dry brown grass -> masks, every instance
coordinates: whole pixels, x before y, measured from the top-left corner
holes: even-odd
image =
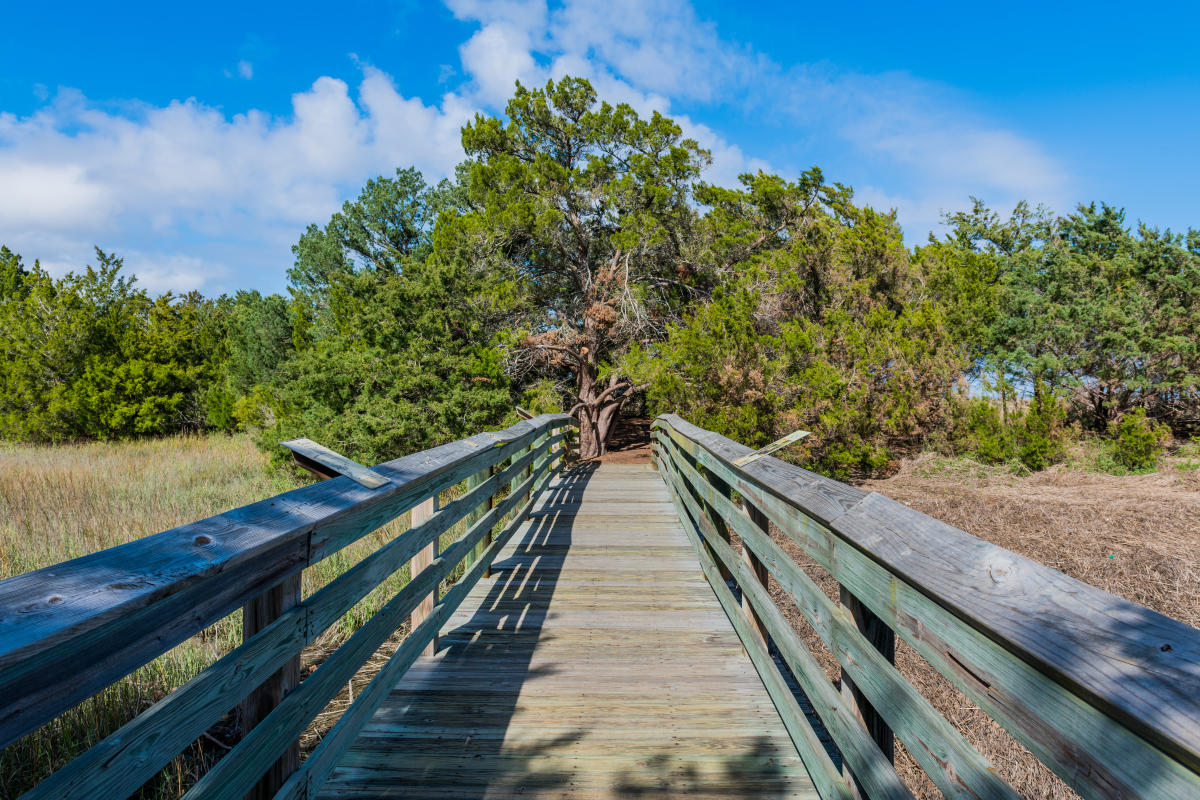
[[[985,467],[966,460],[925,455],[903,462],[898,473],[888,479],[865,482],[862,488],[880,492],[993,543],[1044,563],[1071,576],[1195,626],[1200,626],[1200,472],[1186,459],[1171,459],[1154,473],[1121,477],[1060,467],[1031,475],[1018,475],[1005,468]],[[995,767],[1000,775],[1029,800],[1076,800],[1077,795],[998,725],[953,687],[908,646],[898,640],[896,661],[900,671]],[[837,681],[841,672],[835,660],[782,590],[773,582],[771,592],[823,666],[830,680]],[[919,798],[938,798],[942,796],[901,745],[897,747],[897,769]],[[837,584],[828,573],[776,530],[773,535],[832,599],[837,599]]]
[[[185,436],[125,443],[95,443],[49,447],[0,444],[0,580],[181,525],[294,488],[300,482],[289,475],[267,470],[267,460],[247,436]],[[0,752],[0,799],[16,797],[202,670],[242,641],[239,610]],[[143,798],[176,798],[224,751],[218,741],[233,729],[232,716],[174,760],[139,793]],[[407,582],[407,566],[370,593],[304,653],[304,664],[318,664]],[[305,571],[303,592],[307,597],[408,527],[406,514]],[[345,693],[305,737],[310,746],[345,706]],[[378,658],[354,682],[363,685],[378,668]]]

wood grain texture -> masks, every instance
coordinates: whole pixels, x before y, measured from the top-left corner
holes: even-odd
[[[185,796],[194,800],[236,800],[257,781],[275,753],[306,728],[309,723],[344,686],[346,682],[410,614],[420,601],[466,557],[492,522],[486,516],[405,586],[291,693],[236,747],[203,776]],[[445,617],[461,602],[464,595],[463,584],[479,578],[485,562],[480,561],[468,571],[466,580],[453,588],[423,623],[413,630],[380,675],[392,674],[398,659],[416,658],[436,634]],[[369,707],[376,693],[370,683],[343,717],[343,722]],[[281,792],[293,791],[299,782],[306,782],[318,753],[314,753],[287,782]],[[505,514],[520,497],[516,494],[492,510],[493,515]],[[539,476],[535,475],[520,487],[523,492],[534,490]]]
[[[888,761],[894,763],[894,736],[885,719],[860,687],[856,685],[853,671],[843,666],[840,679],[842,698],[869,733],[872,739]],[[884,661],[891,665],[895,663],[895,633],[844,587],[839,588],[839,600],[845,615],[850,619],[871,648],[879,652]],[[847,776],[852,786],[858,788],[861,784],[846,765]]]
[[[524,448],[550,428],[571,424],[566,415],[545,415],[496,433],[487,433],[391,461],[374,468],[392,483],[373,492],[344,477],[328,480],[143,539],[0,582],[0,694],[6,701],[0,709],[0,747],[14,740],[238,608],[291,575],[400,515],[415,503]]]
[[[307,438],[299,438],[278,443],[291,450],[301,466],[329,478],[341,475],[348,477],[363,486],[370,489],[380,488],[388,483],[388,479],[364,466]]]
[[[300,666],[300,652],[298,648],[295,655],[247,695],[241,702],[239,710],[240,731],[243,735],[261,722],[299,682]],[[280,584],[255,598],[243,608],[243,642],[249,641],[301,602],[301,575],[297,573],[288,577]],[[292,741],[256,785],[246,796],[246,800],[267,800],[274,796],[284,781],[299,765],[299,741]]]
[[[435,635],[483,577],[487,575],[489,566],[523,521],[529,508],[541,492],[560,470],[554,467],[535,474],[520,487],[531,489],[530,499],[506,525],[438,605],[433,615],[411,634],[324,738],[305,763],[282,788],[276,799],[308,798],[314,794],[314,787],[320,787],[357,738],[363,727],[385,701],[391,689],[421,654],[421,645],[426,639]],[[491,529],[482,519],[466,536],[447,551],[474,547],[480,538]],[[521,495],[514,494],[495,507],[498,518],[515,506]]]
[[[451,798],[573,797],[604,798],[629,797],[816,798],[813,783],[726,615],[698,568],[694,553],[664,484],[646,465],[606,465],[577,467],[552,484],[495,559],[493,578],[481,580],[443,628],[438,655],[419,659],[369,720],[321,790],[323,797],[438,797]]]
[[[178,689],[39,784],[23,800],[89,800],[96,797],[126,797],[213,724],[230,708],[232,698],[242,697],[344,615],[357,602],[452,525],[481,497],[470,492],[442,508],[442,512],[418,527],[408,530],[365,558],[304,601],[285,612],[272,623]],[[495,524],[496,515],[488,517],[488,526]]]
[[[1085,797],[1185,797],[1197,794],[1196,748],[1200,735],[1200,631],[1099,590],[933,520],[890,500],[846,487],[844,492],[810,479],[804,471],[767,457],[739,472],[729,464],[749,449],[668,416],[655,423],[681,450],[719,472],[945,676]]]
[[[902,742],[946,797],[962,800],[1017,800],[1017,794],[994,773],[992,765],[965,740],[860,631],[853,618],[831,601],[815,583],[754,520],[738,516],[738,509],[723,493],[703,487],[700,475],[660,431],[654,447],[667,455],[681,475],[725,517],[731,520],[745,547],[753,551],[784,590],[850,676],[892,724]]]
[[[682,502],[690,519],[699,529],[714,559],[723,561],[744,597],[748,599],[826,727],[831,733],[845,761],[852,766],[857,777],[868,790],[868,796],[877,800],[912,800],[911,793],[834,687],[826,678],[819,664],[773,602],[753,571],[725,540],[713,523],[717,515],[705,501],[693,495],[678,471],[671,469],[665,475],[668,485]],[[739,607],[736,614],[743,642],[748,648],[757,645],[758,635]],[[709,578],[718,592],[724,583],[719,572]],[[721,489],[714,489],[712,494],[721,495]]]
[[[415,578],[425,569],[433,564],[438,555],[438,539],[435,538],[423,549],[414,556],[410,562],[410,577]],[[431,615],[438,598],[438,587],[435,585],[430,593],[423,598],[409,617],[410,630],[415,629],[427,618]],[[413,509],[411,518],[413,527],[419,525],[432,518],[437,510],[437,498],[431,496]],[[426,647],[425,654],[431,655],[437,651],[436,633]]]
[[[656,457],[654,463],[671,492],[680,519],[689,537],[706,578],[742,641],[746,651],[764,683],[792,739],[808,770],[820,797],[824,800],[853,800],[853,791],[833,762],[824,742],[815,729],[807,711],[801,709],[796,693],[787,682],[760,639],[750,628],[727,583],[728,578],[719,570],[712,548],[707,544],[692,514],[698,512],[694,497],[689,498],[688,493],[678,490],[683,487],[676,465]],[[655,456],[661,455],[656,447]]]

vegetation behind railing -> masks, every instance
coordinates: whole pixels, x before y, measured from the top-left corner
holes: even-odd
[[[892,765],[893,732],[947,798],[1017,798],[972,745],[894,668],[893,659],[897,634],[948,680],[1085,798],[1187,798],[1200,796],[1200,631],[976,538],[877,494],[867,493],[766,456],[739,468],[733,463],[751,449],[666,414],[654,423],[654,453],[705,571],[775,701],[822,797],[911,798]],[[843,668],[840,691],[827,677],[767,591],[768,575],[785,590]],[[836,768],[768,652],[771,640],[840,750],[845,774]],[[772,538],[771,523],[839,581],[840,603],[833,602]],[[726,581],[732,578],[741,594],[741,605]],[[736,551],[732,533],[740,537],[742,553]]]
[[[435,639],[437,631],[481,576],[563,460],[566,414],[540,416],[495,434],[481,434],[375,467],[390,483],[373,491],[342,477],[325,481],[163,533],[0,582],[0,747],[6,745],[244,605],[244,643],[27,793],[28,798],[121,797],[129,795],[239,703],[246,736],[189,791],[187,797],[285,796],[304,797],[320,783],[398,678]],[[411,561],[413,579],[301,683],[298,679],[298,653],[385,579]],[[410,635],[302,765],[294,747],[299,735],[375,651],[411,616]],[[415,507],[411,527],[302,602],[298,582],[301,571]],[[465,519],[467,531],[441,554],[436,552],[439,537]],[[465,480],[466,492],[438,510],[435,498]],[[463,572],[443,599],[437,597],[438,587],[463,565]]]

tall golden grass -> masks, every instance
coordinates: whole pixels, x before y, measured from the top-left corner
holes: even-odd
[[[130,541],[295,488],[302,482],[287,473],[269,470],[266,459],[247,436],[180,436],[135,442],[42,446],[0,444],[0,580]],[[0,798],[15,798],[202,670],[241,642],[241,618],[236,612],[0,752]],[[138,793],[145,798],[177,798],[224,750],[216,737],[195,742]],[[407,527],[406,515],[304,572],[304,595],[309,595]],[[308,664],[355,630],[408,580],[407,567],[390,578],[355,607],[305,655]]]

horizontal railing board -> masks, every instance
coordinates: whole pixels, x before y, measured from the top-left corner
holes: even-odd
[[[674,482],[678,480],[678,474],[670,463],[663,461],[659,464],[662,476],[669,489],[682,525],[692,544],[704,575],[743,644],[779,713],[821,797],[853,800],[854,796],[848,783],[838,770],[813,726],[759,638],[752,634],[736,600],[721,576],[716,563],[703,546],[703,538],[692,515],[692,510]]]
[[[1052,679],[893,574],[856,547],[797,509],[794,504],[744,481],[739,490],[840,583],[854,587],[854,594],[939,672],[1084,797],[1129,798],[1167,798],[1200,796],[1200,776]],[[721,461],[701,452],[708,466],[720,472],[728,469]]]
[[[302,602],[284,612],[280,618],[105,739],[96,744],[27,793],[21,800],[121,797],[131,794],[188,744],[200,736],[228,710],[231,699],[245,695],[351,609],[363,597],[409,561],[411,557],[467,515],[524,466],[563,439],[561,434],[548,439],[487,481],[443,507],[434,517],[388,542]]]
[[[805,507],[803,493],[790,495],[792,473],[812,474],[773,458],[760,459],[742,471],[803,508],[808,513],[982,631],[1010,647],[1049,674],[1056,675],[1110,711],[1200,770],[1200,630],[1111,594],[969,534],[876,493],[863,493],[840,514],[823,518]],[[703,445],[720,458],[737,457],[749,449],[707,431]],[[693,425],[664,418],[684,435]],[[1064,642],[1085,648],[1089,658],[1081,659]],[[1147,716],[1156,722],[1146,727]]]
[[[837,534],[803,511],[803,505],[787,495],[786,484],[771,486],[759,475],[748,475],[760,461],[740,471],[730,463],[750,449],[724,439],[718,455],[699,445],[680,429],[695,429],[683,422],[676,428],[669,416],[657,421],[678,443],[718,473],[751,501],[915,648],[947,678],[1085,796],[1116,797],[1169,797],[1196,794],[1197,773],[1177,755],[1169,756],[1140,734],[1107,714],[1108,703],[1084,702],[1073,682],[1064,681],[1026,652],[964,615],[956,604],[896,577],[884,563],[842,534]],[[1185,674],[1164,678],[1151,669],[1156,681],[1180,679],[1184,687],[1198,685]],[[987,593],[984,589],[970,603],[986,616]],[[1026,626],[1036,629],[1039,610],[1028,603]],[[1193,640],[1200,632],[1170,620]],[[772,473],[777,474],[799,469],[781,462]],[[1083,583],[1085,594],[1112,597]],[[979,541],[953,528],[957,536]],[[1190,711],[1183,711],[1185,718],[1198,719]],[[709,433],[708,443],[722,438]],[[1109,693],[1120,690],[1109,684]]]
[[[831,528],[888,565],[889,569],[967,617],[983,631],[1014,648],[1042,670],[1064,682],[1195,769],[1200,769],[1200,631],[1145,607],[1107,593],[1046,566],[976,538],[884,496],[872,492],[851,511],[833,521]]]
[[[0,709],[0,746],[7,744],[240,607],[249,598],[401,514],[422,497],[448,487],[499,458],[497,448],[513,453],[547,429],[572,423],[567,415],[545,415],[496,433],[482,434],[376,466],[393,484],[368,491],[347,478],[332,479],[101,552],[0,582],[0,696],[17,698]],[[79,658],[88,658],[89,670],[79,673]]]
[[[716,489],[684,458],[668,436],[658,430],[655,445],[664,451],[687,480],[732,528],[787,593],[841,665],[884,718],[912,756],[946,797],[1018,800],[1019,795],[996,775],[991,764],[934,708],[866,638],[846,611],[836,605],[766,532],[728,498]],[[777,631],[771,631],[778,644],[782,638]]]
[[[529,509],[536,503],[539,494],[564,466],[560,464],[535,473],[526,482],[532,486],[529,498],[507,525],[470,565],[456,584],[435,606],[432,614],[413,631],[409,638],[360,693],[338,722],[321,741],[298,771],[289,778],[277,794],[277,800],[304,799],[314,797],[363,728],[403,676],[421,654],[424,647],[449,619],[479,580],[485,575],[496,557],[527,518]],[[482,520],[472,528],[482,534],[485,530]],[[519,486],[511,496],[520,497],[522,492]],[[221,795],[236,800],[237,794]],[[472,536],[472,542],[482,539]]]
[[[690,523],[699,527],[706,543],[729,574],[733,576],[744,597],[748,598],[774,640],[778,649],[836,743],[843,757],[870,797],[879,800],[912,800],[913,796],[890,763],[855,717],[840,694],[828,680],[820,666],[758,582],[751,568],[737,556],[730,545],[718,534],[715,518],[690,495],[684,479],[673,462],[667,473],[668,485],[674,494],[682,500],[690,517]],[[750,629],[740,606],[734,605],[726,611],[748,649],[759,636]],[[719,569],[705,574],[719,595],[724,584]],[[768,669],[773,679],[777,674],[777,667],[771,662]]]
[[[534,475],[520,485],[520,489],[498,504],[463,536],[417,575],[288,695],[228,754],[217,763],[184,795],[188,798],[242,798],[288,744],[296,739],[392,633],[405,621],[420,602],[445,579],[492,526],[517,504],[521,491],[532,488],[540,475]],[[402,648],[414,648],[418,655],[437,633],[437,627],[420,625],[410,634]],[[449,592],[442,603],[453,602]]]
[[[809,515],[823,522],[836,518],[855,506],[867,493],[859,489],[769,456],[760,458],[741,467],[732,466],[738,458],[755,453],[753,449],[696,426],[673,414],[666,414],[657,418],[656,423],[669,425],[684,436],[701,445],[720,458],[740,474],[752,477],[762,482],[764,486],[802,505]]]

